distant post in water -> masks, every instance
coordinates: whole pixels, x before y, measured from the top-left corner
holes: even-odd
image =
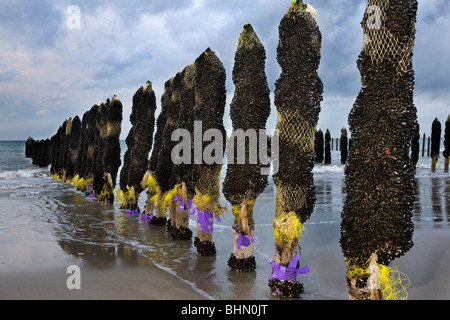
[[[424,157],[425,153],[425,147],[426,135],[424,132],[423,136],[422,147],[422,157]]]
[[[330,144],[331,136],[330,132],[327,128],[325,135],[325,158],[324,163],[326,164],[330,164],[331,162],[331,148]]]
[[[444,145],[444,150],[443,155],[445,159],[444,162],[444,172],[448,172],[449,171],[450,153],[450,114],[447,118],[445,125]]]
[[[341,152],[341,164],[345,164],[347,160],[348,154],[348,142],[347,131],[345,127],[344,126],[341,130],[341,137],[340,141],[341,147],[340,146]]]
[[[315,162],[318,163],[322,163],[324,160],[324,135],[321,129],[319,129],[315,134],[315,154],[316,152],[315,158]]]
[[[414,136],[412,140],[411,147],[411,157],[413,164],[413,165],[417,165],[419,156],[419,151],[420,145],[419,141],[420,137],[420,127],[418,123],[417,123],[416,127],[416,131]]]
[[[431,167],[431,171],[435,172],[436,168],[436,165],[438,161],[440,151],[441,125],[440,121],[436,117],[432,124],[431,141],[431,158],[432,162]]]

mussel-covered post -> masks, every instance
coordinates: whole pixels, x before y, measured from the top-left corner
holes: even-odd
[[[132,110],[130,116],[130,122],[132,126],[126,139],[127,149],[124,155],[124,163],[120,175],[120,189],[117,194],[118,207],[128,209],[130,213],[140,212],[138,205],[140,193],[144,190],[145,184],[142,183],[144,177],[147,170],[148,162],[148,158],[153,142],[153,135],[155,123],[156,97],[152,87],[152,83],[149,81],[138,89],[133,98]]]
[[[156,181],[157,187],[156,202],[156,215],[150,220],[150,224],[159,225],[165,225],[167,222],[167,212],[168,206],[172,203],[166,201],[167,194],[171,189],[171,178],[173,167],[173,163],[171,159],[172,142],[171,139],[172,132],[177,128],[177,123],[179,108],[178,109],[177,99],[174,93],[174,85],[173,87],[174,77],[165,82],[165,90],[161,98],[161,106],[165,113],[164,127],[161,128],[160,137],[159,135],[160,143],[158,149],[158,153],[156,156],[156,164],[152,173]]]
[[[450,153],[450,114],[447,118],[445,125],[444,142],[444,150],[443,155],[445,159],[444,160],[444,172],[448,172],[449,171]]]
[[[406,291],[398,291],[395,295],[384,291],[386,280],[395,276],[394,270],[388,266],[392,260],[405,254],[413,246],[412,237],[414,226],[412,220],[412,212],[416,189],[415,180],[415,167],[412,163],[409,153],[410,145],[416,129],[417,110],[413,103],[414,73],[412,66],[412,59],[414,44],[417,0],[368,0],[362,23],[364,38],[362,49],[357,62],[361,75],[362,88],[349,115],[349,124],[352,137],[352,144],[345,174],[347,196],[344,205],[342,215],[340,244],[348,265],[346,281],[349,288],[350,299],[369,300],[404,298]],[[408,283],[400,283],[406,288]]]
[[[86,160],[88,148],[87,140],[87,136],[89,116],[90,111],[86,111],[83,115],[81,120],[80,137],[79,146],[77,151],[75,172],[75,176],[73,180],[74,185],[78,190],[82,192],[86,191],[87,185],[88,185],[86,175],[85,176],[86,168]]]
[[[309,5],[304,5],[302,1],[298,1],[291,6],[286,14],[282,19],[279,28],[279,44],[277,50],[277,58],[282,72],[276,83],[275,98],[275,103],[278,113],[277,129],[279,130],[279,170],[273,177],[276,188],[276,207],[275,218],[273,222],[275,239],[275,252],[272,264],[273,272],[269,282],[269,286],[273,294],[283,297],[295,297],[303,292],[303,284],[296,281],[297,275],[308,271],[309,267],[299,268],[298,263],[297,247],[304,228],[303,224],[309,219],[315,204],[315,191],[312,171],[315,162],[314,145],[315,131],[319,116],[323,90],[323,84],[317,72],[320,63],[321,53],[321,33],[314,17],[316,11]]]
[[[431,152],[430,154],[432,163],[431,166],[431,171],[435,171],[439,156],[440,152],[440,147],[441,131],[441,124],[437,117],[435,119],[432,124],[431,137]]]
[[[171,84],[171,79],[165,83],[165,90],[161,98],[161,110],[156,122],[156,132],[154,138],[153,147],[150,158],[148,162],[148,169],[144,176],[142,183],[144,188],[147,188],[147,199],[144,213],[150,217],[149,223],[153,225],[165,225],[167,221],[165,214],[162,210],[161,206],[162,204],[162,193],[161,188],[158,183],[155,171],[158,165],[159,154],[163,143],[163,135],[167,120],[167,112],[170,107],[168,103],[168,96],[167,92],[169,92]]]
[[[71,123],[70,136],[70,140],[67,146],[68,150],[67,151],[66,177],[68,182],[72,182],[76,174],[77,159],[78,151],[80,145],[81,131],[81,121],[79,117],[75,116]]]
[[[172,140],[172,135],[178,128],[178,120],[180,109],[180,87],[183,80],[181,74],[179,73],[170,79],[170,85],[168,84],[167,89],[164,94],[164,103],[168,106],[166,114],[166,122],[162,137],[162,143],[158,157],[158,164],[155,171],[155,176],[162,193],[162,199],[161,210],[166,214],[168,209],[170,217],[168,221],[168,228],[170,231],[175,221],[176,211],[176,203],[174,200],[177,189],[174,185],[173,179],[174,173],[174,163],[172,157],[172,151],[177,143]]]
[[[195,98],[195,92],[194,88],[196,63],[192,63],[181,71],[178,76],[179,81],[176,82],[176,89],[179,96],[179,102],[180,108],[177,122],[180,135],[175,135],[174,139],[183,138],[183,145],[187,147],[182,149],[183,157],[181,162],[175,161],[172,176],[172,185],[174,185],[174,205],[173,216],[171,216],[172,224],[170,229],[172,238],[178,240],[188,240],[192,238],[192,231],[189,227],[190,215],[193,209],[193,198],[195,194],[195,190],[192,177],[193,163],[194,112]],[[184,136],[180,133],[187,134]],[[184,140],[185,138],[189,143]]]
[[[247,24],[240,36],[236,53],[233,74],[233,80],[235,87],[234,96],[230,106],[230,115],[232,122],[233,131],[227,146],[227,155],[228,163],[226,175],[223,186],[223,193],[226,199],[230,202],[234,216],[234,224],[232,230],[234,239],[233,252],[228,261],[228,265],[232,270],[249,272],[255,270],[256,264],[253,254],[253,245],[255,238],[255,228],[253,216],[253,209],[256,199],[264,190],[268,182],[268,176],[261,173],[262,165],[258,158],[259,139],[267,139],[267,134],[259,136],[260,130],[266,130],[266,123],[270,113],[270,93],[265,72],[265,65],[266,55],[264,47],[258,38],[252,26]]]
[[[106,204],[114,204],[114,195],[113,191],[115,187],[118,170],[121,164],[121,156],[120,139],[123,105],[116,95],[112,99],[108,99],[98,106],[96,114],[96,139],[93,154],[93,164],[92,168],[93,174],[93,193],[98,200]]]
[[[223,210],[219,202],[220,194],[220,177],[225,149],[226,132],[223,123],[223,119],[226,100],[226,75],[224,67],[217,54],[209,48],[195,60],[196,69],[194,86],[196,99],[194,109],[194,128],[203,139],[194,141],[194,158],[193,181],[196,193],[193,200],[197,208],[197,236],[194,242],[198,253],[203,256],[211,256],[216,254],[216,249],[213,240],[213,231],[214,219],[220,220],[220,216]]]

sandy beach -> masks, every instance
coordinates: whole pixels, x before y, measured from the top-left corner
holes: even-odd
[[[153,265],[149,260],[137,259],[133,257],[112,257],[93,256],[84,259],[66,255],[59,247],[52,243],[41,241],[31,243],[25,241],[7,244],[12,252],[21,252],[23,253],[6,256],[3,253],[0,268],[0,300],[124,300],[189,300],[208,299],[204,296],[183,281]],[[81,289],[68,289],[66,282],[71,275],[67,272],[67,268],[72,265],[79,265]]]
[[[134,254],[132,248],[124,248],[120,250],[103,249],[83,244],[73,244],[58,243],[50,235],[39,238],[29,235],[34,233],[27,223],[24,224],[8,231],[8,240],[1,236],[0,249],[0,300],[7,300],[208,300],[214,298],[191,283],[175,275],[169,270],[164,270],[154,265],[151,260]],[[450,298],[450,277],[448,277],[448,266],[450,262],[450,234],[447,228],[434,225],[418,225],[413,239],[415,244],[411,252],[394,263],[403,272],[409,276],[412,286],[408,290],[408,300],[446,300]],[[326,224],[312,224],[304,238],[305,247],[302,258],[313,266],[311,274],[305,281],[305,295],[301,298],[324,300],[347,300],[347,289],[344,283],[345,263],[336,240],[336,229]],[[68,278],[67,267],[75,264],[80,267],[81,289],[69,290],[66,284]],[[236,299],[253,299],[244,293],[237,292]],[[22,235],[23,230],[28,230],[28,235]],[[257,298],[262,293],[254,294]]]

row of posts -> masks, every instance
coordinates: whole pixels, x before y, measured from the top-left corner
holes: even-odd
[[[431,157],[431,136],[427,137],[425,133],[424,133],[422,138],[422,142],[421,155],[423,159],[425,156],[425,151],[426,153],[426,157],[429,158]],[[331,138],[331,151],[341,151],[341,147],[340,138]],[[439,156],[439,154],[437,154],[432,160],[431,171],[436,171],[437,160]],[[449,164],[450,160],[449,157],[444,156],[445,159],[444,164],[444,172],[449,172]],[[349,146],[351,146],[351,139],[349,139]]]

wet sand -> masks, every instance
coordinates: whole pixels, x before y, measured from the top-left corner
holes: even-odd
[[[131,253],[128,257],[125,250],[119,253],[86,252],[84,243],[79,245],[84,248],[77,254],[75,245],[71,245],[72,254],[68,254],[68,248],[63,249],[64,245],[56,241],[51,236],[37,237],[30,228],[31,224],[23,223],[23,225],[1,231],[8,234],[8,238],[0,237],[0,300],[118,300],[187,300],[208,299],[206,296],[193,289],[190,285],[167,272],[156,267],[149,259],[139,258]],[[66,282],[72,274],[67,272],[67,268],[72,265],[77,265],[80,269],[80,279],[81,289],[68,289]]]
[[[159,300],[198,300],[207,298],[176,277],[156,267],[146,260],[145,264],[138,263],[133,259],[122,258],[116,265],[102,268],[102,258],[96,258],[96,268],[74,257],[50,256],[48,254],[38,255],[31,257],[16,257],[2,258],[2,264],[0,268],[0,300],[23,300]],[[80,269],[80,279],[81,289],[68,289],[66,281],[72,275],[66,272],[69,265],[78,265]],[[48,247],[40,245],[33,247],[37,250],[48,251]]]
[[[207,300],[211,298],[207,293],[203,294],[184,281],[154,265],[150,260],[133,256],[91,254],[87,256],[68,255],[56,242],[41,240],[35,241],[21,240],[14,236],[11,241],[1,243],[0,280],[0,300],[178,300]],[[422,226],[416,230],[414,238],[415,245],[409,254],[396,261],[395,265],[410,278],[412,285],[407,291],[409,300],[446,300],[450,298],[450,280],[448,268],[450,264],[450,234],[447,228],[438,228],[430,226]],[[312,299],[328,299],[347,300],[347,289],[344,284],[345,264],[336,244],[326,245],[317,245],[317,251],[311,250],[304,255],[304,259],[314,263],[313,282],[320,285],[316,288],[307,281],[307,291],[313,289]],[[66,268],[71,265],[79,265],[81,274],[81,289],[68,290],[66,283],[69,275]],[[312,226],[315,234],[327,234],[327,226]],[[342,261],[337,266],[336,261]]]

